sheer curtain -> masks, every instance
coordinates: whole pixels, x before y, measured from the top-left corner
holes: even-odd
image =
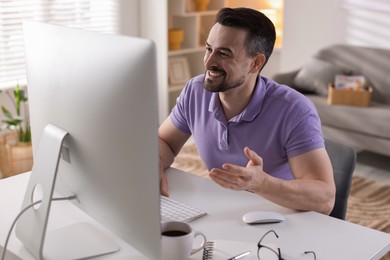
[[[11,88],[17,84],[26,85],[24,58],[23,29],[23,21],[27,20],[43,22],[80,28],[107,33],[119,33],[119,5],[118,0],[0,0],[0,89]]]

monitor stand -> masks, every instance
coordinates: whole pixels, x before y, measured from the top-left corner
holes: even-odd
[[[22,210],[37,201],[42,200],[42,202],[24,212],[18,221],[16,227],[16,235],[34,256],[39,259],[80,259],[102,255],[118,251],[120,247],[100,231],[90,224],[83,222],[67,226],[63,228],[46,232],[56,179],[58,166],[63,142],[68,133],[58,127],[49,124],[45,128],[42,135],[34,161],[34,165],[31,174],[22,206]],[[42,197],[38,197],[40,192],[42,193]]]

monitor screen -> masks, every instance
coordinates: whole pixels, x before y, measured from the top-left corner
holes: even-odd
[[[59,194],[76,194],[77,200],[71,201],[150,259],[158,259],[160,252],[160,202],[157,129],[158,127],[156,57],[154,44],[149,40],[131,37],[104,34],[59,26],[33,22],[26,22],[24,26],[25,51],[26,55],[28,91],[34,155],[34,160],[45,161],[36,156],[45,126],[52,125],[65,131],[67,135],[62,145],[62,155],[58,165],[57,177],[55,181],[55,192]],[[31,176],[42,174],[35,171],[35,163]]]

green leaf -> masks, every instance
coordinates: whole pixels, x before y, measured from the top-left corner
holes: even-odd
[[[18,119],[5,119],[3,120],[2,121],[2,122],[8,125],[13,126],[17,126],[21,124],[22,120]]]
[[[20,88],[17,84],[13,91],[13,97],[16,110],[16,114],[14,117],[11,112],[3,106],[0,107],[2,111],[6,118],[0,121],[5,124],[6,124],[9,129],[14,129],[18,131],[18,138],[19,142],[31,142],[31,131],[28,118],[27,120],[26,118],[25,127],[22,126],[24,119],[21,115],[21,102],[27,102],[26,92]],[[28,106],[26,103],[24,105]]]
[[[31,128],[28,126],[25,131],[24,138],[24,142],[31,142]]]
[[[27,96],[25,95],[25,91],[24,90],[20,90],[20,92],[19,97],[21,102],[27,102],[28,100]]]
[[[8,109],[7,110],[4,106],[0,107],[2,108],[2,111],[5,116],[10,119],[14,118],[13,117],[11,113],[10,113]]]
[[[17,84],[14,90],[14,96],[16,105],[16,109],[17,115],[20,115],[20,104],[21,100],[20,95],[20,88],[18,84]]]

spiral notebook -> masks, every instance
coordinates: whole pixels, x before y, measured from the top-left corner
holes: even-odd
[[[239,259],[246,260],[257,260],[257,243],[252,243],[239,241],[223,240],[215,240],[207,242],[207,243],[203,251],[198,252],[190,257],[191,260],[226,260],[245,252],[249,252],[251,253]],[[268,251],[261,254],[261,259],[268,260],[278,260],[278,257],[273,253]],[[267,246],[271,246],[276,249],[277,246],[269,245]]]

